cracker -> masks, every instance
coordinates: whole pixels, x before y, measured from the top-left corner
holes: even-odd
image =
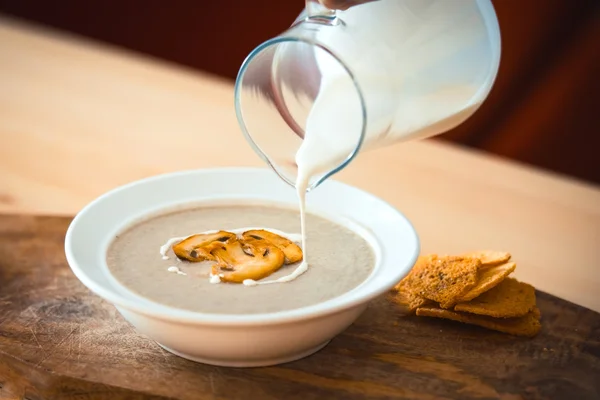
[[[487,268],[480,271],[478,277],[477,284],[460,298],[459,302],[467,302],[477,297],[483,293],[493,288],[504,280],[508,275],[514,271],[516,267],[516,263],[508,263]]]
[[[506,318],[523,316],[535,308],[536,304],[535,288],[527,283],[520,282],[513,278],[507,278],[495,287],[474,299],[469,302],[457,304],[453,310],[457,311],[499,318]]]
[[[424,264],[428,262],[429,256],[419,256],[413,267],[409,272],[399,283],[395,285],[393,290],[397,291],[406,290],[415,291],[410,287],[410,282],[416,271],[420,271],[424,266]]]
[[[442,308],[450,308],[454,306],[462,296],[471,290],[477,284],[477,273],[482,263],[477,258],[463,257],[429,255],[431,256],[421,257],[409,275],[407,283],[413,292],[422,297],[439,303]]]
[[[464,313],[433,307],[421,307],[416,310],[416,315],[430,317],[441,318],[478,326],[518,336],[532,337],[538,334],[541,328],[540,319],[541,315],[537,307],[522,317],[512,318],[494,318],[490,317]]]
[[[415,310],[420,307],[426,306],[432,303],[430,300],[424,298],[413,292],[408,283],[408,276],[395,286],[396,293],[394,293],[393,298],[394,302],[403,308],[404,314],[414,314]]]
[[[494,266],[506,263],[511,259],[511,254],[507,252],[500,251],[486,250],[481,250],[479,251],[475,251],[463,254],[464,257],[469,257],[478,258],[482,264],[482,269],[490,266]]]

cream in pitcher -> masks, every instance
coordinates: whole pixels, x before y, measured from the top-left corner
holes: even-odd
[[[349,162],[361,146],[367,149],[383,146],[394,142],[427,137],[445,132],[467,119],[486,98],[496,77],[500,56],[500,36],[496,16],[490,0],[379,0],[352,7],[345,11],[330,11],[308,0],[306,9],[289,30],[257,47],[243,63],[236,84],[235,103],[240,126],[256,150],[284,180],[296,186],[299,163],[312,179],[307,186],[310,190]]]

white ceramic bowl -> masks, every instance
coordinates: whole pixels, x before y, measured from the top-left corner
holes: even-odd
[[[154,340],[170,352],[195,361],[224,366],[264,366],[295,360],[316,352],[355,321],[371,300],[389,290],[408,273],[418,257],[419,243],[415,230],[404,216],[384,201],[356,188],[334,181],[327,182],[307,195],[307,210],[331,217],[336,222],[344,221],[373,245],[377,261],[375,269],[365,282],[349,292],[325,302],[303,308],[273,313],[241,315],[207,314],[178,309],[159,304],[138,296],[123,287],[109,274],[105,259],[106,250],[114,235],[132,221],[150,213],[182,204],[220,201],[263,200],[289,206],[298,206],[294,189],[284,183],[270,170],[238,168],[189,171],[158,176],[131,183],[106,193],[86,206],[72,221],[65,238],[65,250],[68,263],[79,280],[92,291],[114,305],[117,309],[136,329]]]

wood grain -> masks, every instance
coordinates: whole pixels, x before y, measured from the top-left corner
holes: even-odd
[[[230,82],[52,31],[0,18],[0,202],[0,212],[73,215],[91,200],[118,185],[156,174],[188,169],[230,166],[262,166],[262,162],[252,151],[240,132],[233,109],[233,90]],[[545,291],[600,312],[600,273],[600,191],[598,187],[530,168],[482,153],[430,141],[391,146],[362,154],[336,178],[379,196],[406,214],[419,232],[423,252],[456,254],[486,248],[511,251],[517,264],[516,276]],[[189,143],[203,143],[200,148]]]
[[[114,307],[89,292],[71,273],[63,255],[63,240],[70,218],[0,215],[0,398],[40,400],[69,399],[127,399],[150,398],[208,399],[415,399],[419,400],[440,399],[597,399],[600,393],[600,314],[540,292],[538,303],[543,315],[543,331],[531,341],[450,322],[413,317],[400,317],[398,308],[386,297],[374,301],[358,321],[323,350],[306,359],[276,367],[247,369],[228,369],[194,363],[172,355],[147,338],[137,333],[120,316]]]

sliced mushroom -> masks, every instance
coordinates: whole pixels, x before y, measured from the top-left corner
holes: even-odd
[[[248,238],[266,240],[280,249],[285,254],[285,264],[290,264],[298,262],[302,260],[303,256],[302,250],[299,246],[288,239],[274,233],[264,230],[251,230],[243,233],[243,239],[250,239]]]
[[[253,239],[251,238],[247,240],[233,241],[217,245],[212,249],[211,254],[216,258],[217,262],[212,268],[213,275],[218,275],[223,282],[241,283],[247,279],[259,280],[268,276],[279,269],[283,265],[285,258],[283,251],[268,241],[260,239]]]
[[[178,258],[192,262],[197,262],[216,259],[210,253],[215,243],[221,244],[232,240],[236,240],[236,235],[233,233],[225,231],[219,231],[219,232],[208,234],[201,234],[193,235],[174,245],[173,250],[175,254]]]

